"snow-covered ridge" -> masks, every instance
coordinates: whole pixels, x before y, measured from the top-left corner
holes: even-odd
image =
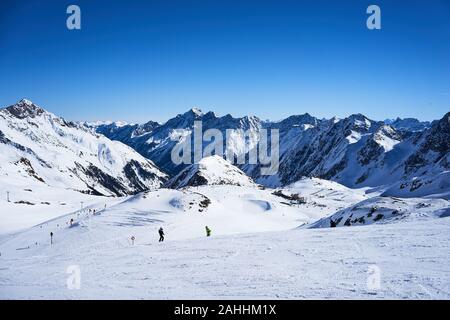
[[[214,155],[209,157],[203,158],[199,163],[190,165],[169,181],[167,182],[166,186],[172,188],[182,188],[188,186],[211,185],[225,185],[248,186],[256,186],[252,180],[243,172],[241,170],[219,156]]]
[[[316,222],[306,227],[311,228],[324,228],[350,226],[366,225],[376,223],[388,223],[421,220],[435,218],[441,218],[450,216],[450,203],[448,200],[438,199],[413,198],[381,197],[373,197],[348,207],[339,211],[328,217],[323,218]]]
[[[393,119],[386,119],[384,122],[389,125],[390,125],[396,129],[400,130],[411,131],[422,131],[430,127],[431,123],[427,121],[420,121],[416,119],[412,118],[406,118],[402,119],[398,117],[399,118]]]
[[[151,161],[141,156],[131,148],[117,141],[112,141],[102,135],[94,133],[85,126],[72,122],[67,121],[48,112],[28,100],[21,100],[16,104],[0,110],[0,180],[4,185],[17,184],[21,181],[22,186],[40,184],[67,189],[71,189],[86,193],[102,195],[123,195],[159,187],[167,177]]]

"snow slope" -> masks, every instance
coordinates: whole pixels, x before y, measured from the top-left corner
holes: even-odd
[[[254,184],[242,187],[230,185],[210,185],[184,188],[179,191],[164,191],[164,189],[154,193],[136,195],[127,202],[128,197],[101,197],[84,194],[68,189],[54,188],[37,182],[33,184],[24,179],[15,181],[17,185],[7,184],[0,184],[0,194],[6,195],[6,191],[10,190],[10,202],[6,202],[6,197],[0,199],[0,221],[0,234],[16,232],[57,217],[74,213],[74,218],[81,208],[104,208],[125,201],[121,210],[132,216],[136,208],[140,211],[145,212],[153,210],[164,213],[159,215],[159,220],[171,219],[175,217],[182,229],[183,223],[191,223],[192,215],[183,221],[183,215],[174,215],[173,212],[182,212],[192,210],[187,207],[192,207],[193,212],[206,211],[213,212],[218,224],[230,224],[230,232],[249,232],[273,230],[272,225],[265,229],[258,229],[259,225],[264,224],[264,219],[272,216],[294,217],[290,219],[282,219],[276,230],[295,227],[300,224],[309,223],[333,213],[347,205],[356,203],[368,197],[363,190],[349,189],[336,183],[317,179],[306,179],[281,191],[286,194],[299,193],[307,196],[307,202],[302,204],[295,203],[275,194],[273,189],[263,190]],[[236,226],[234,222],[239,218],[245,217],[245,213],[254,212],[251,223]],[[206,220],[199,219],[200,225],[194,235],[198,236],[202,234],[205,222],[212,223]],[[161,194],[168,194],[169,199],[165,202],[171,205],[161,205]],[[208,207],[198,207],[201,201],[209,202]],[[214,232],[222,233],[222,226]],[[277,222],[269,219],[270,223]],[[194,202],[195,206],[188,204]],[[224,222],[220,223],[221,218]]]
[[[348,213],[354,204],[362,212],[381,199],[391,199],[361,190],[349,189],[334,182],[307,178],[280,190],[262,189],[254,186],[208,185],[184,188],[180,190],[160,189],[120,198],[111,198],[114,202],[91,204],[90,209],[96,209],[95,214],[86,210],[78,210],[42,223],[17,233],[0,235],[0,299],[202,299],[361,298],[365,299],[384,298],[450,298],[450,233],[450,212],[446,200],[431,199],[418,201],[397,199],[397,202],[418,212],[391,224],[372,224],[358,228],[305,228],[325,219],[345,205],[351,206],[338,212]],[[73,266],[81,272],[81,286],[79,290],[68,289],[67,284]],[[380,287],[367,286],[372,270],[380,271]],[[162,225],[166,234],[166,242],[158,243],[158,230]],[[296,202],[292,194],[305,196],[306,202]],[[212,236],[207,238],[204,231],[207,224],[212,230]],[[391,204],[387,202],[379,211],[387,211]],[[49,232],[54,232],[54,244],[50,244]],[[73,226],[68,222],[74,218]]]
[[[389,223],[409,220],[420,221],[426,219],[450,216],[450,201],[442,199],[412,198],[380,197],[373,197],[350,206],[337,212],[330,216],[324,218],[308,226],[310,228],[322,228],[372,224],[375,223]]]
[[[450,171],[443,171],[433,175],[431,174],[421,177],[415,177],[406,181],[400,181],[390,186],[384,191],[383,195],[387,196],[404,197],[406,198],[411,197],[417,197],[440,198],[450,200]]]
[[[169,237],[166,242],[158,243],[154,230],[141,230],[134,245],[124,233],[104,232],[93,223],[57,231],[54,245],[49,245],[47,237],[39,237],[39,244],[28,247],[29,241],[39,236],[37,229],[3,240],[0,246],[2,254],[0,262],[0,299],[263,299],[309,299],[313,298],[342,299],[450,299],[450,218],[431,220],[351,228],[306,229],[264,233],[205,237],[172,241]],[[80,272],[80,289],[68,289],[67,283],[74,265]],[[379,286],[370,285],[370,278],[375,271],[379,276]],[[46,234],[53,226],[46,224],[42,232]]]
[[[207,157],[200,160],[199,163],[190,165],[166,183],[166,186],[173,188],[182,188],[187,186],[210,185],[220,185],[222,184],[244,186],[255,186],[254,182],[246,174],[226,160],[216,155]]]
[[[0,194],[3,196],[0,199],[0,235],[16,232],[26,229],[50,219],[57,218],[64,215],[76,212],[82,208],[99,207],[104,207],[105,204],[110,205],[122,200],[119,198],[89,195],[68,189],[57,188],[41,184],[15,180],[15,184],[0,183]],[[7,202],[6,195],[7,190],[9,193],[10,202]]]

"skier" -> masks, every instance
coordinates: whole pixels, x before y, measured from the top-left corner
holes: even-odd
[[[73,222],[74,222],[73,218],[71,219],[70,220],[70,226],[73,226]]]
[[[51,242],[52,245],[53,243],[53,232],[50,232]]]
[[[134,246],[135,237],[133,236],[131,236],[132,243]]]
[[[164,240],[164,235],[165,235],[162,227],[161,226],[158,232],[159,232],[160,239],[159,237],[159,242],[163,242]]]
[[[208,237],[211,235],[211,229],[207,226],[205,226],[207,238]]]

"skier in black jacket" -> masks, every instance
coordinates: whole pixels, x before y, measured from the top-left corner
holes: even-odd
[[[159,232],[159,237],[160,235],[159,242],[165,241],[164,240],[164,232],[162,227],[161,227],[158,232]]]

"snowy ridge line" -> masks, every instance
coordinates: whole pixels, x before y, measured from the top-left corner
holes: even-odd
[[[122,196],[160,187],[167,177],[149,160],[137,153],[130,147],[118,141],[112,141],[101,134],[95,133],[83,126],[56,116],[48,112],[29,101],[22,100],[12,106],[0,110],[0,161],[2,169],[0,173],[0,183],[8,185],[17,185],[16,181],[28,185],[33,189],[44,186],[74,190],[84,194],[88,194],[108,196]]]

